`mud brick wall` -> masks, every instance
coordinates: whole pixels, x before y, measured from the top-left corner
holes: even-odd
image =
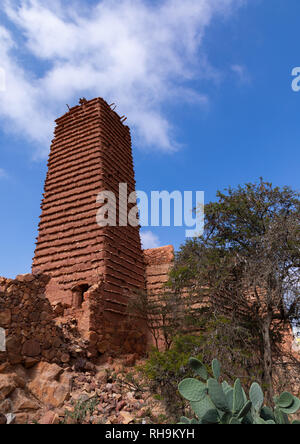
[[[45,295],[45,287],[49,281],[49,277],[42,275],[38,276],[28,275],[22,275],[13,280],[0,278],[0,327],[5,330],[6,338],[6,352],[0,352],[0,364],[8,361],[11,365],[23,363],[26,367],[31,367],[42,359],[51,362],[61,362],[61,358],[66,355],[67,349],[61,329],[56,325],[54,320],[57,314],[50,304]]]
[[[120,118],[103,99],[99,98],[89,101],[81,101],[81,105],[73,108],[62,117],[56,120],[55,136],[50,151],[41,218],[39,225],[39,232],[33,265],[33,271],[49,275],[51,279],[45,291],[51,303],[61,302],[69,307],[64,315],[76,317],[82,332],[94,337],[94,333],[101,337],[114,336],[120,341],[120,329],[124,329],[128,301],[132,293],[139,289],[145,289],[145,266],[140,240],[139,227],[99,227],[96,221],[96,216],[101,204],[96,203],[97,194],[105,190],[114,192],[118,203],[120,183],[126,183],[128,195],[135,191],[135,184],[130,131],[122,122]],[[117,204],[117,221],[119,218],[120,209]],[[94,286],[98,286],[97,291],[91,290]],[[135,205],[129,204],[128,211]]]
[[[105,292],[103,288],[105,284],[101,283],[91,287],[85,295],[81,316],[77,315],[78,321],[78,328],[83,337],[89,341],[89,352],[91,358],[95,358],[99,354],[104,354],[114,356],[122,354],[132,353],[143,354],[147,348],[147,334],[144,321],[132,319],[127,312],[115,318],[111,317],[111,312],[106,310]]]
[[[146,266],[146,287],[149,294],[153,295],[157,295],[161,292],[164,285],[168,280],[168,275],[171,268],[174,262],[174,247],[171,245],[153,249],[144,250],[144,258]]]
[[[71,302],[71,293],[66,292],[78,284],[94,285],[103,277],[105,282],[107,309],[113,312],[123,312],[123,308],[126,303],[126,294],[130,288],[139,288],[144,286],[144,267],[138,227],[114,227],[100,228],[96,222],[96,215],[100,205],[95,202],[99,192],[105,190],[114,191],[118,197],[119,183],[128,183],[128,194],[135,190],[130,131],[128,127],[123,125],[118,115],[101,99],[94,99],[80,106],[75,107],[68,113],[56,121],[55,137],[51,147],[39,228],[39,234],[32,271],[41,271],[50,275],[52,279],[48,289],[49,298],[53,300],[60,298]]]
[[[144,250],[144,257],[146,268],[146,286],[148,297],[159,306],[160,306],[162,298],[162,294],[165,290],[164,287],[169,278],[169,274],[174,262],[174,248],[172,245],[153,249]],[[147,340],[149,345],[164,347],[164,340],[162,335],[158,334],[158,343],[156,344],[153,337],[149,331]],[[161,320],[157,319],[157,332],[160,331]]]
[[[92,286],[84,294],[84,301],[82,305],[78,310],[71,307],[64,309],[63,313],[55,320],[59,325],[63,324],[70,325],[75,321],[78,335],[85,343],[86,356],[90,359],[94,360],[100,355],[112,356],[114,357],[130,353],[141,355],[147,350],[147,333],[144,321],[132,319],[127,311],[118,316],[113,317],[110,311],[106,311],[105,290],[105,283],[101,282]]]

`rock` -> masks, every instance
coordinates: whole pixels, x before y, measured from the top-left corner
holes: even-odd
[[[85,370],[86,362],[86,360],[82,358],[78,358],[75,363],[74,366],[75,371],[76,371],[80,372]]]
[[[40,419],[38,422],[38,423],[42,425],[46,425],[59,424],[59,417],[55,412],[51,411],[47,411]]]
[[[13,403],[13,411],[16,413],[20,413],[26,411],[34,411],[39,410],[40,406],[37,401],[28,397],[23,390],[17,388],[14,392],[11,398],[11,399]]]
[[[65,417],[66,409],[64,408],[59,408],[61,409],[56,409],[55,412],[58,416],[58,417],[63,418]]]
[[[35,379],[41,376],[45,379],[51,382],[53,381],[57,381],[64,370],[59,366],[55,364],[51,364],[44,362],[40,362],[33,370],[31,374],[31,378]]]
[[[135,396],[135,393],[133,392],[127,392],[127,394],[126,395],[129,400],[133,400]]]
[[[42,355],[46,360],[51,361],[55,358],[57,353],[55,352],[57,351],[53,348],[49,348],[51,349],[43,350]]]
[[[60,316],[64,314],[64,308],[59,302],[59,304],[55,306],[54,310],[53,310],[56,316]]]
[[[61,356],[61,362],[64,363],[68,363],[70,360],[70,355],[66,353],[63,353]]]
[[[135,418],[134,417],[131,413],[123,411],[120,414],[121,420],[122,418],[122,423],[125,424],[129,424],[134,421]]]
[[[21,349],[21,345],[20,340],[18,337],[14,336],[8,336],[6,340],[6,347],[8,355],[9,361],[12,365],[18,364],[22,362]]]
[[[123,400],[123,401],[118,402],[117,404],[116,411],[119,412],[126,406],[126,401]]]
[[[86,394],[81,394],[80,396],[79,394],[78,401],[82,403],[89,401],[90,397]]]
[[[40,320],[43,321],[47,321],[49,318],[49,313],[48,313],[44,311],[42,312],[41,312],[40,316]]]
[[[55,337],[52,342],[53,347],[58,348],[62,345],[62,341],[59,337]]]
[[[25,342],[22,349],[22,354],[29,357],[35,357],[40,355],[41,351],[40,343],[34,340],[29,340]]]
[[[11,323],[11,311],[9,309],[5,309],[0,311],[0,327],[6,328],[4,327],[9,327]]]
[[[0,403],[0,414],[6,414],[12,411],[13,409],[12,403],[10,399],[6,399]]]
[[[138,417],[141,418],[145,417],[148,411],[148,408],[144,407],[140,409],[138,413]]]
[[[99,337],[97,333],[92,331],[90,332],[89,332],[88,336],[88,340],[91,346],[92,346],[96,345],[99,339]]]
[[[25,368],[29,369],[35,366],[39,361],[38,359],[30,357],[26,357],[28,358],[25,358],[24,364]]]
[[[13,424],[21,425],[28,424],[29,420],[29,416],[28,414],[23,412],[24,413],[16,413]]]
[[[109,351],[110,346],[111,345],[107,342],[104,341],[97,344],[97,349],[99,353],[104,354],[108,349]]]
[[[6,425],[7,421],[7,419],[5,415],[1,413],[0,414],[0,425]]]
[[[93,381],[91,384],[90,382],[90,387],[92,391],[95,391],[97,387],[95,383]]]
[[[124,362],[124,366],[129,367],[133,367],[135,364],[138,357],[136,354],[131,354],[133,355],[129,355],[125,358]]]
[[[88,393],[91,393],[93,389],[92,388],[90,384],[89,383],[85,383],[87,384],[84,384],[83,389],[85,391]]]
[[[4,416],[6,416],[6,422],[7,420],[6,424],[13,424],[16,418],[16,416],[12,413],[10,413]]]
[[[22,274],[24,275],[20,275],[16,276],[16,280],[18,280],[20,282],[27,282],[27,283],[31,282],[36,278],[31,274]]]
[[[0,401],[2,401],[6,399],[16,388],[18,384],[17,383],[16,375],[12,374],[0,374]]]
[[[22,363],[23,359],[21,354],[9,353],[8,352],[8,357],[10,364],[15,365]]]
[[[110,424],[118,424],[120,423],[120,419],[116,416],[114,415],[110,415],[112,416],[109,416],[108,420]]]
[[[28,388],[33,395],[40,401],[53,407],[61,407],[65,401],[67,401],[70,397],[72,377],[69,373],[62,373],[63,369],[55,364],[49,364],[41,361],[34,369],[31,382],[28,384]]]
[[[106,385],[107,381],[107,371],[105,370],[100,370],[96,375],[96,379],[101,383],[105,383]]]
[[[4,373],[7,372],[8,368],[9,370],[10,364],[7,362],[6,362],[0,365],[0,373]]]
[[[92,363],[87,361],[85,366],[85,370],[88,372],[95,373],[96,369],[96,366]]]

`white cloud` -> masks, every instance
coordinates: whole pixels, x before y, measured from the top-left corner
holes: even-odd
[[[137,0],[100,0],[93,8],[74,0],[67,3],[56,0],[47,3],[40,0],[4,0],[4,10],[8,21],[12,22],[14,31],[10,33],[4,26],[0,27],[0,64],[6,71],[7,87],[5,92],[1,93],[0,113],[9,129],[36,142],[42,155],[47,152],[52,133],[54,119],[66,110],[66,103],[73,105],[76,99],[84,95],[90,98],[101,96],[109,101],[117,103],[119,112],[128,116],[128,123],[133,128],[136,139],[141,144],[169,152],[177,148],[172,121],[166,117],[165,108],[168,103],[185,100],[205,104],[208,100],[206,93],[193,90],[189,82],[204,76],[213,79],[214,75],[207,60],[203,46],[203,35],[216,14],[227,15],[245,0],[163,0],[159,1]]]
[[[251,79],[249,73],[247,69],[248,68],[243,65],[237,64],[231,66],[231,70],[237,75],[240,82],[240,83],[245,84],[246,84],[250,83]]]
[[[156,248],[160,246],[160,242],[158,236],[156,236],[153,232],[149,231],[145,231],[147,232],[141,232],[141,236],[142,248],[145,249]]]

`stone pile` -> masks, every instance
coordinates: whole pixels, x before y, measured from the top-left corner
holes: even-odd
[[[166,418],[166,413],[160,401],[154,399],[135,368],[131,367],[136,364],[136,355],[129,355],[123,358],[115,360],[111,358],[104,364],[92,367],[88,370],[77,371],[69,369],[65,370],[56,364],[41,362],[31,369],[26,369],[20,365],[12,367],[7,364],[0,367],[0,424],[10,423],[23,424],[119,424],[163,422]]]
[[[65,401],[69,400],[72,384],[72,376],[56,364],[50,364],[45,362],[41,362],[32,369],[26,369],[20,365],[12,367],[8,364],[0,366],[0,423],[2,418],[3,423],[6,424],[11,422],[21,424],[34,423],[38,421],[45,411],[50,408],[53,409],[62,407]]]

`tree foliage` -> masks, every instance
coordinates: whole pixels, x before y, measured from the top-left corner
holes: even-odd
[[[249,328],[256,332],[260,357],[264,372],[264,381],[269,389],[269,399],[273,396],[272,386],[274,363],[274,349],[284,341],[287,330],[293,324],[299,322],[300,304],[300,202],[298,193],[287,187],[281,189],[261,179],[259,183],[239,186],[235,189],[230,188],[224,192],[218,192],[216,202],[205,205],[205,230],[203,236],[197,239],[187,241],[181,248],[176,259],[176,264],[171,276],[172,288],[177,292],[189,292],[198,304],[209,302],[210,311],[216,315],[225,314],[238,326],[248,324]]]

